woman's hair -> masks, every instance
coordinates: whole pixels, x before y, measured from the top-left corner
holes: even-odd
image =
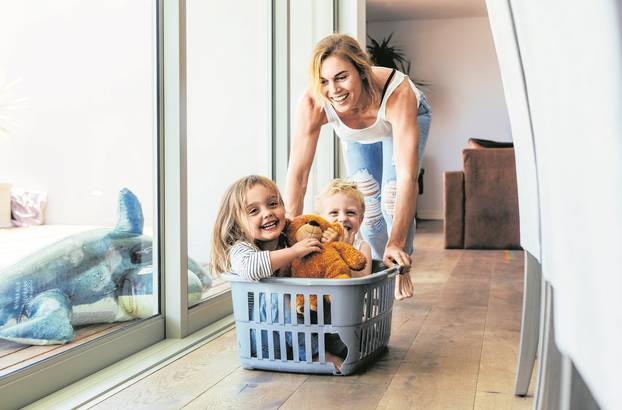
[[[362,81],[362,87],[368,96],[367,105],[361,108],[365,109],[369,106],[375,106],[379,104],[380,98],[380,91],[374,86],[372,68],[368,54],[362,49],[357,40],[345,34],[336,33],[326,37],[318,42],[313,50],[310,68],[310,78],[312,97],[317,106],[322,106],[326,99],[322,92],[321,75],[321,66],[325,59],[333,55],[337,56],[351,63],[357,69]]]
[[[321,192],[316,198],[316,211],[321,212],[322,210],[322,200],[328,196],[331,196],[340,193],[344,194],[344,195],[357,201],[361,211],[361,216],[364,214],[365,208],[364,196],[358,188],[356,183],[353,181],[348,179],[336,178],[331,181]]]
[[[236,242],[243,241],[253,244],[256,244],[250,233],[250,228],[246,211],[246,198],[247,192],[257,184],[261,185],[267,189],[272,191],[277,197],[279,202],[283,207],[283,200],[275,183],[266,177],[255,175],[251,175],[240,179],[235,182],[227,189],[222,200],[218,214],[216,218],[213,230],[211,253],[211,261],[210,268],[212,273],[216,275],[230,270],[229,250]]]

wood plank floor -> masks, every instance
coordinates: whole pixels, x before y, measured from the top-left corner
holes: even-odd
[[[442,248],[442,225],[438,222],[423,222],[418,229],[415,242],[416,258],[412,273],[415,284],[415,297],[394,305],[391,339],[388,351],[372,365],[355,375],[347,377],[307,375],[245,370],[240,367],[235,345],[235,331],[231,331],[128,387],[94,407],[98,409],[130,408],[135,409],[235,409],[239,408],[268,409],[466,409],[530,409],[532,404],[532,388],[528,397],[519,399],[512,394],[522,306],[523,252],[446,250]]]

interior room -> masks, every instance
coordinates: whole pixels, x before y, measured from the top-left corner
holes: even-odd
[[[622,9],[615,0],[593,5],[514,0],[249,0],[221,1],[179,0],[97,2],[32,0],[28,2],[0,2],[0,328],[0,394],[3,408],[132,408],[591,409],[622,408],[613,371],[622,360],[622,279],[612,260],[622,238],[622,148],[620,110],[622,106]],[[365,161],[363,172],[380,165],[382,182],[371,188],[352,164],[353,150],[382,146],[380,156]],[[361,64],[337,48],[316,52],[333,33],[346,34],[370,59]],[[353,187],[355,210],[342,218],[323,201],[345,186]],[[369,133],[386,123],[387,132],[361,143],[342,136]],[[373,235],[374,219],[386,223],[384,242]],[[243,262],[253,269],[237,271]]]

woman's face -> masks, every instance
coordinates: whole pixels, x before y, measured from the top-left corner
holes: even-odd
[[[320,78],[323,94],[338,112],[344,113],[356,107],[362,95],[363,90],[361,77],[353,64],[347,60],[335,55],[331,55],[324,60],[320,69]]]

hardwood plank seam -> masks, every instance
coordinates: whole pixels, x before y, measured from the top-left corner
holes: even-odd
[[[472,408],[475,409],[475,405],[477,401],[477,397],[479,390],[479,381],[480,375],[482,368],[482,363],[484,351],[484,347],[489,317],[491,300],[492,298],[492,287],[493,275],[498,262],[496,259],[493,264],[489,273],[488,290],[488,303],[486,307],[486,317],[482,334],[480,352],[479,364],[476,377],[475,390],[473,395],[473,399]]]

